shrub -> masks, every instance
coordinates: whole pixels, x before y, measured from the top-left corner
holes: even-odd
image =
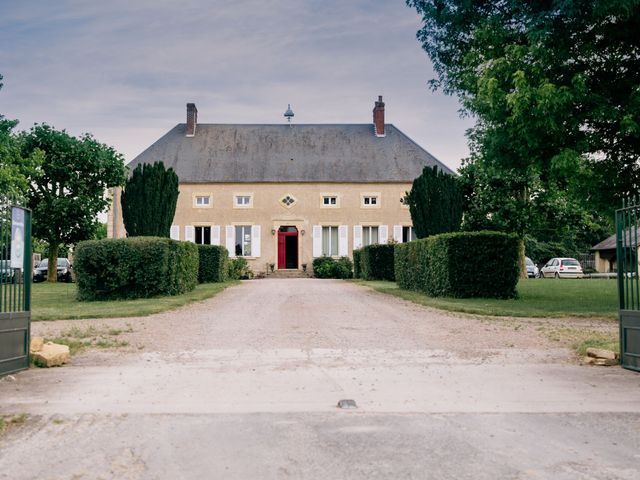
[[[75,263],[74,267],[77,280],[78,300],[104,300],[142,298],[169,295],[178,295],[195,289],[198,278],[198,250],[195,244],[154,237],[134,237],[123,239],[109,239],[88,241],[79,243],[75,252]]]
[[[224,282],[227,277],[228,250],[225,247],[213,245],[198,245],[199,260],[198,283]]]
[[[356,278],[362,278],[361,271],[361,257],[362,249],[356,249],[358,250],[353,250],[353,277]]]
[[[506,298],[516,297],[516,287],[519,276],[518,251],[518,240],[516,236],[495,232],[468,232],[436,235],[425,239],[396,246],[395,257],[395,270],[397,282],[401,288],[422,291],[432,296]]]
[[[324,256],[314,259],[313,264],[313,272],[315,277],[320,278],[333,278],[344,279],[351,278],[353,274],[353,264],[348,257],[342,257],[336,261],[333,258]]]
[[[249,266],[247,260],[241,257],[236,258],[232,259],[228,262],[228,278],[236,280],[245,279],[250,279],[254,277],[254,273]]]
[[[394,266],[394,252],[395,244],[385,244],[383,245],[377,244],[367,246],[362,249],[360,255],[360,268],[361,277],[366,280],[386,280],[395,281]]]

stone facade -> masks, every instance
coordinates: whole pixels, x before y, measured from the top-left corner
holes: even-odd
[[[159,161],[175,170],[180,180],[180,193],[170,237],[179,240],[226,246],[231,256],[244,256],[255,273],[278,269],[300,269],[306,265],[310,270],[313,259],[325,255],[336,257],[351,256],[354,249],[372,243],[402,242],[414,238],[409,209],[402,201],[413,180],[427,166],[437,166],[449,174],[453,172],[391,124],[384,124],[385,104],[379,96],[373,108],[373,122],[369,124],[258,125],[198,124],[198,111],[193,103],[187,104],[187,122],[174,127],[129,164],[131,170],[138,164]],[[108,237],[119,238],[126,236],[121,214],[119,189],[115,189],[108,221]]]

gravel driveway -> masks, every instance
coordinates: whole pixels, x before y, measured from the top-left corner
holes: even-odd
[[[438,312],[343,281],[303,279],[279,280],[269,279],[244,282],[209,300],[175,311],[144,318],[34,323],[33,333],[52,337],[72,327],[127,330],[117,337],[130,343],[127,348],[84,352],[64,368],[47,370],[33,369],[0,382],[0,414],[28,413],[31,419],[0,437],[0,478],[474,478],[607,478],[638,479],[640,474],[640,376],[620,368],[579,367],[572,353],[541,333],[540,322],[495,320]],[[359,408],[341,411],[334,406],[341,398],[353,398]]]

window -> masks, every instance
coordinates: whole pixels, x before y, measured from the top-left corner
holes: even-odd
[[[417,238],[417,237],[414,230],[412,226],[405,226],[403,227],[402,228],[402,242],[404,243],[418,239]]]
[[[240,207],[250,207],[252,203],[252,197],[249,195],[239,195],[235,196],[235,206]]]
[[[195,244],[204,244],[208,245],[211,244],[211,227],[195,226]]]
[[[336,206],[337,204],[337,197],[335,196],[323,196],[323,205],[326,206]]]
[[[235,252],[236,256],[251,256],[251,246],[252,230],[251,226],[235,226]]]
[[[339,242],[338,227],[336,226],[330,226],[326,227],[322,227],[322,254],[325,256],[338,256],[338,240]]]
[[[196,207],[209,207],[211,204],[211,198],[210,196],[200,195],[196,195],[194,198],[194,203]]]
[[[362,226],[363,234],[363,246],[366,246],[379,243],[379,230],[377,226]]]
[[[296,203],[296,199],[291,195],[287,195],[280,200],[280,201],[282,205],[288,208],[292,206]]]
[[[374,206],[378,205],[378,198],[379,197],[375,196],[366,195],[362,197],[363,199],[363,206]]]

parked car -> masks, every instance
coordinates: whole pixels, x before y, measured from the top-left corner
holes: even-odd
[[[58,281],[68,282],[68,283],[73,281],[72,270],[72,266],[67,258],[57,258],[57,277]],[[34,270],[33,281],[35,282],[46,281],[48,273],[48,259],[43,259]]]
[[[0,283],[14,283],[15,279],[15,270],[10,267],[10,260],[0,260]]]
[[[540,274],[539,268],[535,265],[535,264],[529,257],[525,257],[525,261],[527,273],[528,278],[539,278]]]
[[[573,258],[551,258],[541,270],[541,276],[544,278],[583,278],[583,271],[579,261]]]

